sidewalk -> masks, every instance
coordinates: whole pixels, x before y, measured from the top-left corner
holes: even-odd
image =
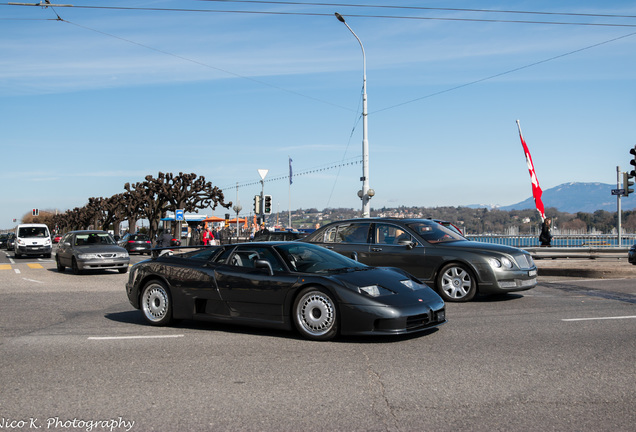
[[[582,278],[595,278],[599,279],[618,278],[636,278],[636,265],[630,264],[626,258],[617,259],[615,258],[598,258],[594,259],[535,259],[535,263],[538,269],[538,276],[558,276]]]

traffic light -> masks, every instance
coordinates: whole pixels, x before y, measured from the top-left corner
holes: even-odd
[[[257,215],[261,213],[261,199],[260,195],[255,195],[254,198],[254,214],[256,214]]]
[[[630,149],[630,153],[633,157],[630,163],[633,167],[631,172],[629,173],[631,177],[636,177],[636,146],[633,147],[635,148]]]
[[[32,209],[32,216],[38,216],[39,214],[39,209]]]
[[[264,214],[271,214],[272,212],[272,196],[270,195],[265,195],[264,198]]]
[[[626,197],[633,193],[634,193],[634,189],[630,187],[634,186],[634,182],[633,180],[635,176],[633,175],[634,171],[631,172],[633,173],[628,173],[624,172],[623,175],[623,180],[624,196]]]

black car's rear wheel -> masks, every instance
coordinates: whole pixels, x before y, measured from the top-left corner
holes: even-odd
[[[445,301],[456,302],[462,302],[472,300],[476,294],[477,290],[477,284],[475,279],[470,271],[464,265],[456,263],[451,263],[443,267],[438,276],[437,281],[438,292]]]
[[[304,337],[314,340],[329,340],[336,336],[338,329],[338,313],[336,305],[331,296],[325,291],[320,288],[309,287],[302,290],[295,299],[293,310],[293,316],[295,324],[298,330]]]
[[[172,319],[172,307],[170,294],[168,288],[160,281],[155,280],[147,283],[142,290],[141,299],[141,307],[145,320],[152,325],[161,326],[169,324]]]

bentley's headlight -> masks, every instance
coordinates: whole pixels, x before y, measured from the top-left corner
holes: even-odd
[[[506,257],[503,257],[499,258],[489,258],[488,261],[490,265],[494,268],[497,268],[512,269],[513,267],[512,261]]]
[[[364,293],[372,297],[377,297],[383,295],[387,295],[394,294],[394,292],[378,285],[370,285],[372,286],[360,287],[359,288],[360,292]]]

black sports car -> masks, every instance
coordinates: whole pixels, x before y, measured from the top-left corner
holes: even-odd
[[[338,334],[393,335],[423,331],[445,323],[445,304],[438,294],[409,274],[399,269],[370,267],[317,245],[294,242],[266,242],[210,247],[180,254],[164,255],[141,262],[132,267],[126,287],[129,300],[133,307],[141,310],[146,321],[153,325],[167,325],[174,319],[199,319],[289,329],[295,328],[306,338],[316,340],[330,340]]]

